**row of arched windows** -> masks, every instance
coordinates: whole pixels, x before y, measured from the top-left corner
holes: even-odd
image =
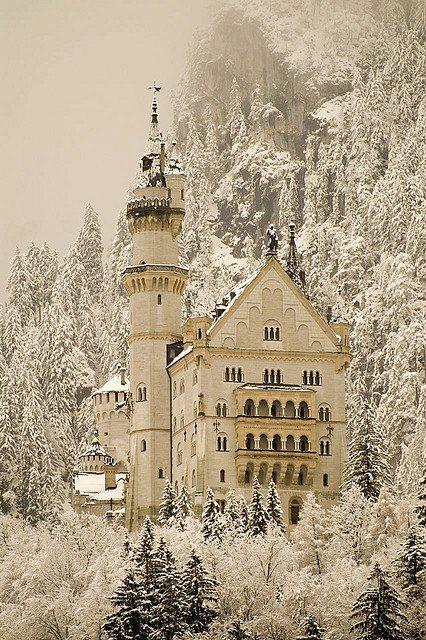
[[[226,367],[225,371],[225,375],[224,378],[226,382],[243,382],[243,377],[244,379],[242,368]]]
[[[304,401],[300,402],[297,409],[292,401],[287,401],[283,409],[280,400],[274,400],[270,408],[266,400],[261,400],[257,406],[251,398],[245,401],[244,410],[244,415],[249,416],[256,416],[265,417],[270,416],[275,417],[300,418],[305,419],[309,417],[309,405]]]
[[[280,334],[280,328],[278,327],[265,327],[264,330],[264,340],[269,341],[278,341],[281,339]]]
[[[306,371],[306,369],[303,373],[302,378],[302,383],[305,385],[315,385],[317,386],[322,384],[322,377],[319,371]]]
[[[246,437],[245,445],[247,450],[253,450],[257,449],[260,450],[291,451],[300,451],[305,452],[310,451],[310,443],[306,435],[302,435],[297,442],[293,435],[287,435],[285,442],[279,434],[275,434],[272,439],[269,440],[267,434],[262,434],[256,439],[252,433],[248,433]]]
[[[227,406],[225,402],[218,402],[216,405],[216,415],[219,417],[226,417],[227,415]]]
[[[322,406],[319,409],[319,420],[322,421],[330,421],[331,419],[331,412],[329,408],[330,407]]]
[[[280,384],[284,381],[283,380],[280,369],[274,370],[265,369],[264,374],[264,383],[267,384]]]
[[[122,392],[108,392],[104,395],[106,395],[106,403],[113,402],[113,401],[117,403],[119,402],[119,393],[123,393],[124,398],[125,398],[127,394]],[[95,404],[102,404],[103,397],[103,393],[99,393],[95,395]]]

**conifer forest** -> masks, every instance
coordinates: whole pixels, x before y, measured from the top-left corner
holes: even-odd
[[[223,514],[211,490],[199,516],[185,487],[177,495],[172,484],[165,485],[158,523],[147,518],[139,532],[129,534],[122,525],[94,516],[79,516],[69,507],[72,472],[93,435],[92,392],[128,363],[129,304],[122,287],[122,273],[129,261],[131,242],[124,208],[116,213],[114,242],[104,247],[98,213],[91,204],[82,212],[80,230],[64,256],[49,244],[21,246],[15,250],[0,311],[0,640],[380,640],[419,640],[426,637],[426,353],[425,341],[426,221],[426,6],[423,0],[216,0],[205,28],[190,47],[186,68],[176,93],[170,141],[175,137],[186,175],[186,213],[180,238],[180,252],[191,273],[185,292],[182,316],[208,314],[216,301],[261,265],[267,226],[273,223],[280,237],[279,258],[287,256],[288,223],[296,222],[298,247],[310,300],[321,314],[350,324],[351,363],[347,371],[348,458],[339,502],[328,511],[308,492],[297,527],[288,532],[274,481],[262,488],[254,477],[250,501],[230,489]]]

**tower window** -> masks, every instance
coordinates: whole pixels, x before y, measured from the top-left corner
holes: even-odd
[[[197,337],[198,339],[202,339],[202,330],[200,327],[197,331]]]
[[[222,469],[220,471],[220,482],[223,483],[225,482],[225,471],[226,470]]]
[[[157,299],[157,304],[160,305],[162,304],[162,298],[161,294],[158,294]]]
[[[323,485],[324,487],[328,487],[329,485],[329,479],[328,474],[323,474]]]
[[[160,479],[164,479],[164,470],[161,468],[159,468],[158,471],[158,478]]]
[[[292,525],[296,525],[298,522],[300,518],[300,504],[298,500],[292,500],[290,504],[290,521]]]
[[[141,452],[145,452],[147,449],[146,440],[143,439],[141,442]]]
[[[138,386],[137,391],[137,402],[145,402],[147,399],[147,387],[142,384]]]
[[[264,340],[267,341],[277,341],[281,340],[281,337],[280,328],[276,326],[268,326],[264,328]]]

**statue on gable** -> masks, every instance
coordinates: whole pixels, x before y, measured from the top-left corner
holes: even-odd
[[[270,224],[268,229],[267,232],[268,242],[269,240],[268,254],[275,254],[277,253],[278,245],[278,236],[273,224]]]

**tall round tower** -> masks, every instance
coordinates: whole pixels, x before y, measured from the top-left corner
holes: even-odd
[[[170,392],[166,363],[168,345],[181,341],[181,298],[187,278],[187,270],[179,265],[178,236],[181,230],[184,213],[184,176],[175,157],[167,161],[164,142],[159,130],[156,95],[160,88],[154,84],[154,92],[148,148],[140,163],[140,167],[127,208],[127,216],[133,243],[132,264],[126,268],[124,275],[125,290],[130,299],[131,316],[129,341],[130,357],[130,401],[132,406],[130,433],[130,476],[126,499],[126,524],[129,530],[135,530],[147,515],[156,518],[164,485],[171,472]]]

